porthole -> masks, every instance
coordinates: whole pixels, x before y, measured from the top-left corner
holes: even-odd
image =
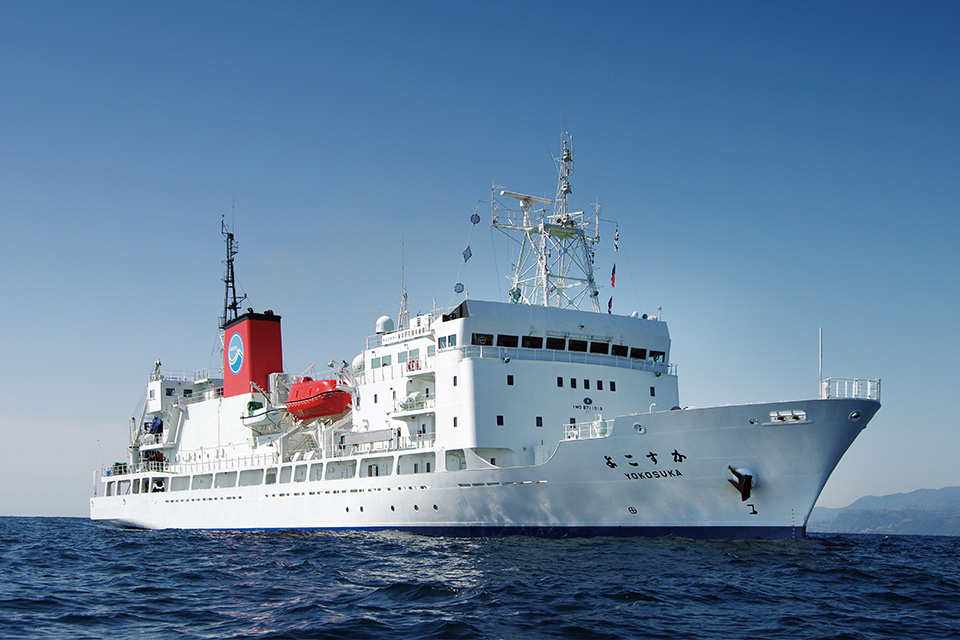
[[[414,505],[414,510],[416,511],[420,510],[419,509],[418,505]]]
[[[346,512],[349,513],[349,507],[346,507]]]
[[[638,423],[634,423],[633,427],[639,435],[640,434],[644,434],[646,430],[644,426],[642,424]]]
[[[859,422],[862,418],[862,413],[858,410],[854,410],[849,414],[848,419],[849,421],[854,423]]]
[[[391,508],[390,506],[391,511],[395,511],[395,506],[391,505]]]
[[[752,416],[749,420],[750,425],[754,425],[758,424],[759,420],[757,418],[753,417]]]
[[[361,506],[359,510],[361,511],[359,512],[363,512],[364,510],[365,509]]]
[[[433,509],[436,511],[438,511],[438,507],[435,503],[435,505],[433,505]]]

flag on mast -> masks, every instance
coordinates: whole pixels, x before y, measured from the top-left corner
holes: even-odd
[[[612,301],[613,297],[611,296],[608,302],[608,314],[612,314]]]
[[[619,229],[617,228],[615,232],[614,241],[614,251],[617,252],[618,250],[619,236]]]
[[[615,287],[616,269],[615,263],[613,266],[611,277],[611,287]]]

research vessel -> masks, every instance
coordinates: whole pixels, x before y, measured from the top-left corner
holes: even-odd
[[[506,302],[468,299],[458,283],[459,304],[410,318],[403,293],[397,318],[376,318],[373,334],[350,362],[333,353],[328,371],[297,376],[284,371],[280,315],[241,309],[234,282],[235,239],[226,229],[226,290],[222,320],[223,370],[174,373],[156,365],[149,375],[142,410],[131,419],[128,459],[96,471],[89,516],[129,527],[223,530],[400,530],[432,535],[501,536],[675,535],[716,538],[802,538],[810,512],[837,462],[880,407],[879,379],[821,379],[818,397],[793,401],[682,409],[668,330],[661,313],[618,315],[601,302],[593,267],[601,222],[599,204],[590,211],[568,211],[573,140],[563,135],[555,198],[536,197],[494,186],[491,199],[491,225],[517,241],[517,253]]]

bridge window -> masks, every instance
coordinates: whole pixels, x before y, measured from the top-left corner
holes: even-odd
[[[646,349],[640,348],[631,348],[630,353],[630,357],[636,359],[646,359]]]
[[[516,348],[519,344],[519,340],[518,336],[500,334],[497,337],[497,346],[504,347],[509,347]]]
[[[611,345],[611,351],[612,355],[616,356],[627,357],[629,349],[626,345]]]
[[[521,346],[525,348],[532,348],[539,349],[543,347],[543,338],[535,336],[523,336],[521,339]]]
[[[569,351],[582,352],[587,352],[587,341],[583,340],[571,339],[569,340],[568,349]]]
[[[493,346],[493,334],[472,333],[472,345],[485,346]]]
[[[607,354],[609,350],[609,344],[604,342],[590,342],[590,352],[598,354]]]
[[[446,336],[442,336],[444,337],[439,337],[437,343],[437,347],[440,349],[445,349],[447,344],[447,340]]]
[[[657,351],[650,351],[649,355],[651,360],[655,362],[665,362],[665,352]]]
[[[546,340],[546,348],[554,350],[564,350],[566,345],[565,342],[565,338],[547,337]]]

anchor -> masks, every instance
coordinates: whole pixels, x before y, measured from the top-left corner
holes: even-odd
[[[742,503],[750,499],[752,489],[754,485],[753,478],[753,474],[744,469],[735,469],[731,466],[727,467],[737,480],[729,479],[727,480],[740,492]]]

